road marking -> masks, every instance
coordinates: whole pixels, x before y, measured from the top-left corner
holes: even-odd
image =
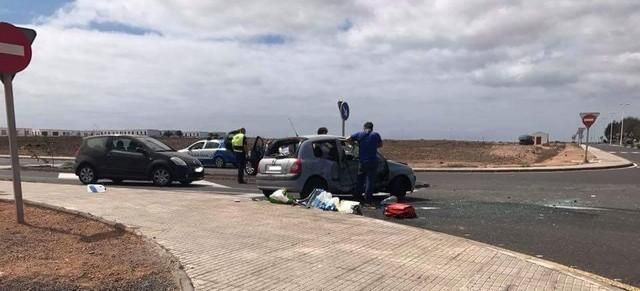
[[[611,154],[615,154],[619,152],[613,151],[608,152]]]
[[[556,208],[560,209],[577,210],[590,210],[601,211],[605,211],[608,209],[592,207],[580,206],[573,206],[553,205],[545,205],[545,207]]]
[[[18,56],[23,56],[25,55],[24,46],[20,45],[5,43],[1,43],[0,41],[0,53]]]
[[[204,180],[199,180],[201,181],[196,181],[191,184],[195,185],[210,186],[211,186],[215,188],[231,188],[231,187],[220,184],[219,184]]]
[[[622,154],[627,154],[629,152],[619,152]]]
[[[76,174],[72,173],[59,173],[58,178],[59,179],[64,179],[68,180],[73,179],[78,179],[78,176]]]
[[[419,209],[424,210],[437,210],[441,208],[437,207],[419,207]]]

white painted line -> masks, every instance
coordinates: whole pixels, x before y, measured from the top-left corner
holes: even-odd
[[[437,207],[419,207],[419,209],[424,210],[437,210],[441,208]]]
[[[215,188],[232,188],[221,184],[219,184],[204,180],[199,180],[201,181],[196,181],[191,184],[195,185],[210,186],[211,186]]]
[[[619,152],[622,154],[627,154],[629,152]]]
[[[608,153],[613,154],[617,153],[619,152],[612,151]]]
[[[592,207],[580,206],[572,206],[554,205],[545,205],[546,207],[562,209],[577,210],[592,210],[601,211],[605,211],[608,209]]]
[[[632,154],[640,154],[640,152],[632,152]]]
[[[21,45],[12,44],[6,43],[1,43],[0,41],[0,53],[2,54],[6,54],[18,56],[24,56],[25,52],[24,51],[24,47]]]
[[[59,179],[78,179],[78,176],[73,173],[59,173],[58,178]]]

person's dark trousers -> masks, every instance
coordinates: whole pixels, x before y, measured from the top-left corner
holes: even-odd
[[[244,152],[235,152],[236,161],[238,170],[237,175],[238,184],[239,183],[245,183],[244,178],[244,172],[246,164],[246,156]]]
[[[373,198],[373,193],[375,189],[375,181],[377,172],[378,162],[376,161],[361,161],[360,165],[360,169],[358,177],[358,188],[357,193],[360,194],[365,193],[365,199],[367,202],[371,202]]]

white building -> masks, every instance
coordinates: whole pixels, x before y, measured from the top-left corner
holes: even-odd
[[[17,128],[17,136],[33,136],[33,129],[29,128]],[[0,136],[8,136],[8,128],[4,127],[2,128],[0,128]]]
[[[531,134],[531,136],[533,136],[534,141],[534,145],[548,145],[549,143],[549,134],[544,132],[536,132]]]
[[[183,132],[183,137],[196,138],[205,138],[209,137],[209,132],[199,131],[187,131]]]

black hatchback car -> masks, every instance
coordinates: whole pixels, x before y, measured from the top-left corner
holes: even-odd
[[[189,184],[194,181],[204,179],[204,168],[198,160],[186,154],[176,152],[173,148],[153,138],[144,136],[110,135],[102,135],[84,138],[81,146],[76,154],[75,167],[75,172],[81,182],[85,184],[95,183],[99,179],[111,179],[117,184],[123,180],[151,180],[155,185],[162,186],[168,185],[177,180],[183,184]]]

